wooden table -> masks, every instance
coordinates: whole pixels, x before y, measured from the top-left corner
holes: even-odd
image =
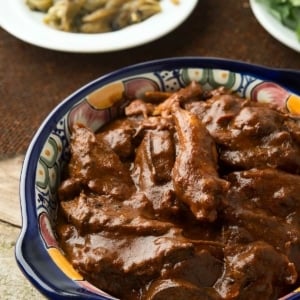
[[[259,24],[254,17],[247,0],[199,0],[197,7],[188,20],[170,34],[148,44],[131,49],[108,53],[82,54],[57,52],[30,45],[15,38],[0,28],[0,131],[0,220],[15,226],[10,228],[14,231],[13,239],[16,238],[21,222],[18,192],[19,175],[24,154],[34,133],[48,113],[63,99],[81,86],[98,77],[119,68],[144,61],[161,58],[180,56],[203,56],[227,58],[278,68],[289,68],[300,69],[300,54],[281,44],[267,33]],[[1,260],[0,275],[0,285],[7,280],[9,272],[15,276],[16,268],[10,272],[14,258],[11,253],[10,262]],[[7,231],[7,224],[1,223],[0,231]],[[7,241],[7,237],[0,233],[1,238]],[[18,274],[18,280],[23,280],[22,274]],[[24,290],[29,287],[25,284],[20,287]],[[22,299],[20,290],[16,298]],[[12,253],[13,243],[9,243],[10,247]],[[4,264],[10,267],[3,269]],[[12,296],[14,291],[12,286]]]

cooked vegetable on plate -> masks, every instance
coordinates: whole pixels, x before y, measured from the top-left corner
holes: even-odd
[[[45,12],[44,22],[54,28],[64,31],[70,32],[93,33],[108,32],[118,30],[130,25],[141,22],[162,11],[160,0],[76,0],[72,1],[68,0],[26,0],[26,4],[31,8],[29,9]],[[176,4],[177,4],[179,0],[169,0]]]

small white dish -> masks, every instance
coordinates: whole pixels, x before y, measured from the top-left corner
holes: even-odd
[[[161,37],[167,34],[183,23],[190,15],[196,6],[198,0],[181,0],[179,5],[175,5],[169,0],[161,0],[162,12],[157,14],[142,22],[117,31],[106,33],[88,34],[63,32],[52,28],[43,22],[44,13],[34,12],[29,9],[24,0],[14,0],[6,1],[4,0],[0,2],[0,24],[5,30],[19,39],[34,45],[49,49],[70,52],[81,52],[85,53],[100,52],[107,52],[125,49],[145,44]]]
[[[259,3],[255,0],[250,0],[250,5],[254,15],[258,21],[265,30],[276,39],[283,44],[296,51],[300,52],[300,42],[297,38],[296,33],[287,27],[282,24],[273,16],[271,14],[263,4]]]

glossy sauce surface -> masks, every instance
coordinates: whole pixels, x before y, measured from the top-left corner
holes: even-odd
[[[71,144],[71,158],[59,191],[60,208],[56,229],[62,249],[73,266],[90,282],[115,296],[125,300],[196,299],[276,299],[299,285],[300,257],[300,175],[300,126],[287,113],[269,105],[256,103],[239,97],[221,88],[208,92],[203,90],[199,84],[192,82],[189,86],[169,95],[165,94],[160,101],[151,101],[150,97],[134,100],[125,109],[125,116],[108,124],[96,134],[79,124],[72,129]]]

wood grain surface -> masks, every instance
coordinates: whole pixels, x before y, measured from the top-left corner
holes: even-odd
[[[19,155],[15,157],[8,159],[0,160],[0,192],[1,190],[0,199],[0,220],[17,226],[21,226],[21,217],[19,197],[19,181],[22,163],[23,161],[23,155]]]
[[[45,299],[30,283],[23,275],[21,271],[18,267],[15,260],[14,256],[14,252],[15,242],[19,234],[20,230],[18,227],[12,226],[7,224],[0,221],[0,299],[3,300],[38,300]]]

